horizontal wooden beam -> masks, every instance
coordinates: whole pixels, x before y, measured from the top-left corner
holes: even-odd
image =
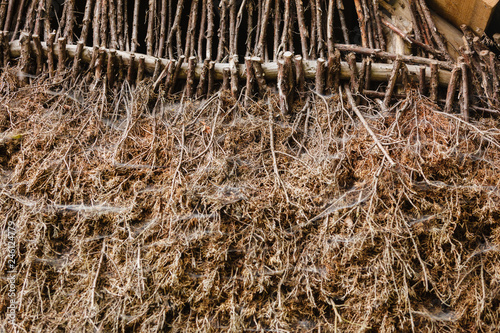
[[[382,63],[373,63],[371,66],[371,80],[381,82],[387,81],[391,74],[393,68],[392,64]],[[278,72],[278,62],[264,62],[262,67],[266,80],[276,81]],[[145,69],[148,73],[153,73],[158,58],[136,53],[133,59],[137,61],[142,58],[144,59]],[[304,70],[306,79],[315,80],[317,62],[316,60],[303,60]],[[418,65],[407,64],[409,78],[417,83],[422,63]],[[446,86],[450,80],[451,72],[446,69],[440,69],[438,79],[439,85]],[[215,63],[215,78],[222,81],[224,68],[230,69],[230,63]],[[19,57],[21,53],[21,46],[19,40],[10,42],[10,53],[12,57]],[[341,79],[348,80],[351,78],[351,71],[347,62],[341,62]],[[116,56],[122,58],[123,62],[127,67],[130,63],[132,53],[114,50]],[[89,63],[91,61],[93,49],[90,47],[84,47],[81,57],[82,61]],[[77,46],[68,44],[66,47],[67,54],[70,58],[75,56]],[[241,64],[238,67],[238,74],[241,79],[246,79],[246,70],[245,65]],[[187,74],[188,64],[184,63],[179,74],[179,78],[186,78]],[[202,71],[203,63],[198,63],[195,69],[195,77],[198,79]],[[159,59],[162,67],[166,66],[170,59]],[[431,74],[430,67],[426,67],[426,78],[430,80]],[[41,43],[45,56],[47,53],[47,46],[45,42]],[[362,71],[362,63],[357,62],[358,72]],[[59,53],[57,43],[54,47],[55,54]],[[102,49],[109,55],[110,49]],[[425,66],[431,59],[421,58],[426,60]],[[35,47],[32,42],[32,49]],[[401,61],[405,62],[404,57]]]

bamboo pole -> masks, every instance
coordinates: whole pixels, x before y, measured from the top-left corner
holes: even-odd
[[[371,81],[386,82],[392,71],[394,65],[384,63],[373,63],[371,71]],[[262,72],[265,76],[266,80],[276,80],[278,71],[278,66],[276,62],[261,63]],[[305,79],[314,81],[316,73],[316,61],[312,60],[303,60]],[[157,57],[137,54],[135,58],[143,57],[144,61],[145,71],[149,73],[153,73]],[[451,73],[448,69],[438,68],[439,85],[443,86],[447,86],[450,79]],[[228,63],[216,63],[214,67],[215,80],[221,80],[223,70],[230,67]],[[418,77],[420,70],[420,66],[408,64],[409,80],[418,81]],[[21,48],[18,40],[9,43],[10,52],[10,56],[14,58],[19,57]],[[346,62],[341,62],[340,75],[340,79],[345,80],[350,79],[351,72]],[[90,64],[92,57],[92,47],[84,46],[82,53],[82,61]],[[116,51],[117,56],[122,57],[124,64],[128,66],[131,60],[131,53],[123,51]],[[238,65],[238,74],[241,79],[246,79],[246,69],[244,64]],[[183,63],[179,69],[179,78],[186,79],[187,64]],[[67,45],[66,49],[69,57],[74,57],[77,45]],[[195,72],[198,78],[203,64],[197,64]],[[45,55],[49,51],[46,42],[41,42]],[[426,78],[430,80],[430,69],[426,66]],[[169,59],[160,59],[164,67],[167,63]],[[355,65],[361,70],[362,62]],[[56,55],[58,51],[58,46],[54,45]],[[406,56],[400,56],[403,63]],[[110,50],[103,48],[108,54]],[[428,60],[436,61],[431,59]]]

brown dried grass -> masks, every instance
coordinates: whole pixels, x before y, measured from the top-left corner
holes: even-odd
[[[12,219],[18,227],[19,297],[18,325],[21,331],[225,331],[485,331],[499,330],[498,308],[500,299],[499,224],[500,135],[498,119],[478,118],[468,125],[457,116],[440,112],[438,107],[415,94],[383,114],[371,100],[362,109],[373,131],[398,165],[392,169],[359,121],[339,96],[323,98],[310,93],[295,103],[291,116],[283,117],[274,96],[253,102],[247,110],[223,91],[204,101],[169,100],[150,91],[150,82],[133,89],[124,84],[119,92],[106,94],[102,86],[90,89],[83,83],[62,90],[41,79],[23,87],[11,72],[5,72],[0,79],[1,174],[0,215],[2,231]],[[5,296],[8,285],[2,280],[0,289]],[[2,316],[2,326],[11,327]],[[7,297],[0,306],[4,313]],[[1,258],[7,258],[4,244]]]

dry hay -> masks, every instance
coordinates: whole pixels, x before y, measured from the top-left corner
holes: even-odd
[[[294,112],[284,117],[274,96],[251,103],[246,110],[223,90],[205,101],[167,100],[151,91],[149,82],[132,89],[125,83],[115,96],[99,86],[92,90],[82,82],[63,90],[41,79],[23,87],[10,72],[3,73],[0,82],[1,175],[0,216],[2,231],[9,221],[16,221],[18,233],[18,324],[21,331],[229,331],[437,331],[494,331],[500,328],[498,309],[500,299],[499,224],[500,135],[497,118],[477,118],[469,125],[455,115],[440,112],[438,106],[415,94],[383,113],[371,100],[360,107],[371,128],[397,165],[392,168],[347,104],[340,96],[324,97],[309,93],[295,103]],[[7,306],[7,283],[2,279],[2,314]],[[2,258],[6,258],[6,232],[2,233]],[[10,328],[4,316],[1,325]]]

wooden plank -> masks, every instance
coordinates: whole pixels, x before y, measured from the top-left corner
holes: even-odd
[[[484,31],[487,27],[496,5],[497,5],[500,0],[463,0],[459,1],[453,0],[429,0],[429,6],[437,12],[437,13],[457,27],[460,27],[461,24],[465,24],[472,28],[475,32],[479,29]]]

